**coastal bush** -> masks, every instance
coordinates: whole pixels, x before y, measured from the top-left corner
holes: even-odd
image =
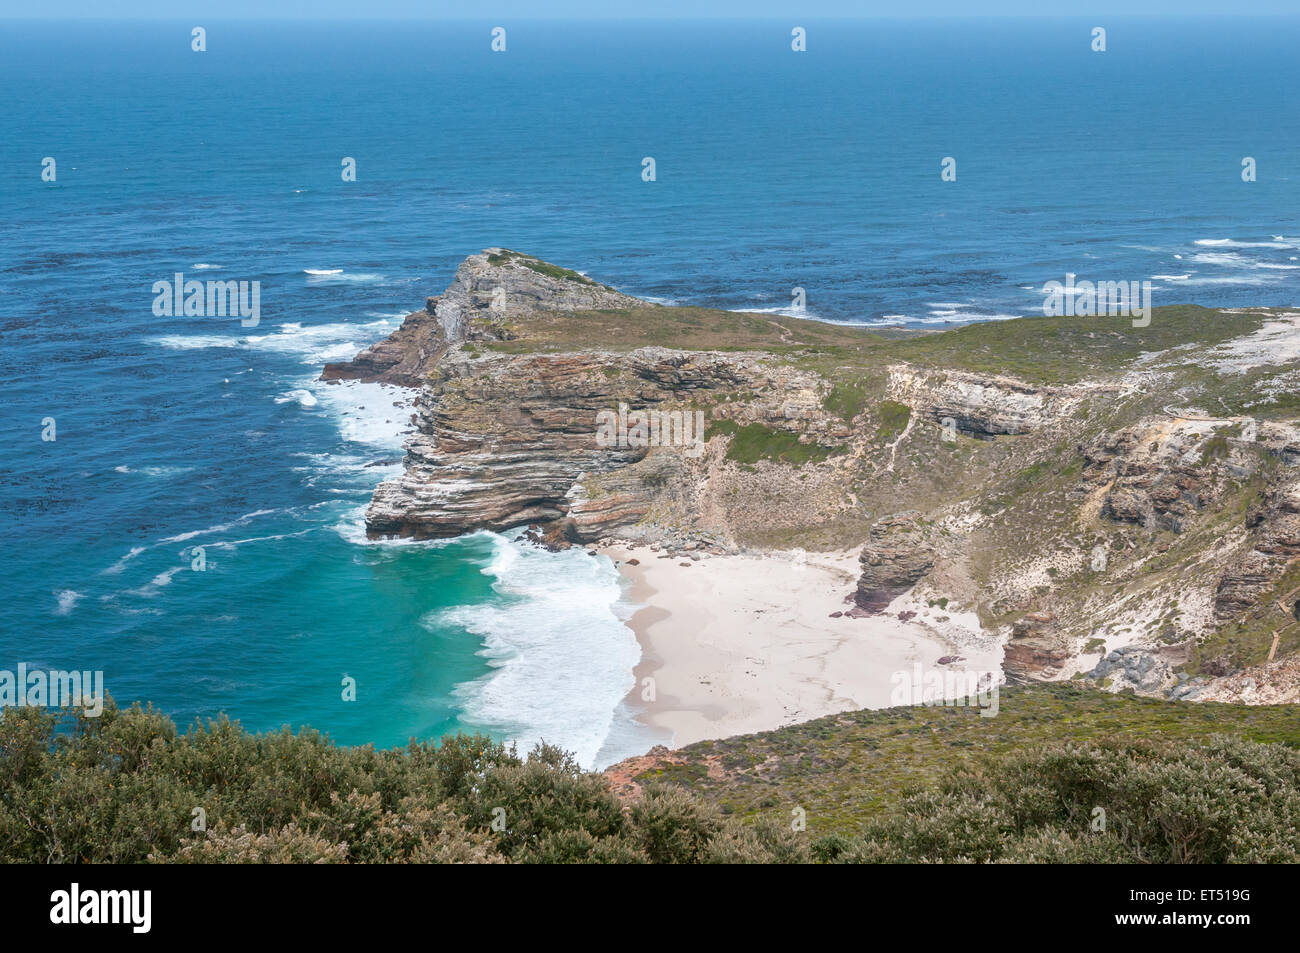
[[[751,466],[761,460],[784,462],[796,467],[821,462],[832,456],[842,455],[847,452],[846,448],[826,446],[814,443],[802,443],[796,433],[783,430],[774,430],[760,423],[738,425],[729,420],[718,420],[711,423],[706,434],[706,440],[720,434],[730,436],[726,458],[745,466]]]
[[[1044,863],[1300,863],[1300,752],[1285,746],[1218,736],[1205,744],[1182,746],[1153,742],[1115,742],[1085,745],[1067,744],[960,769],[935,788],[910,794],[897,814],[870,826],[859,838],[835,836],[820,839],[812,848],[815,858],[834,863],[961,862]]]
[[[866,409],[868,402],[868,394],[866,386],[860,382],[836,382],[832,387],[823,401],[824,409],[841,417],[845,422],[850,422]]]
[[[567,752],[542,743],[526,757],[483,735],[459,735],[388,751],[336,745],[313,730],[256,735],[223,718],[179,734],[171,720],[147,707],[120,709],[109,699],[100,718],[25,708],[0,711],[0,861],[8,863],[865,863],[888,862],[1041,863],[1177,863],[1300,862],[1300,752],[1292,746],[1223,736],[1209,739],[1058,742],[1016,754],[976,756],[942,776],[916,784],[891,810],[852,834],[836,833],[810,841],[783,821],[783,797],[765,797],[766,808],[723,814],[704,779],[646,781],[638,796],[618,797],[603,774],[584,771]],[[819,784],[820,760],[804,758],[804,781]],[[914,712],[876,713],[898,730]],[[808,748],[790,735],[792,757]]]
[[[884,400],[876,408],[876,412],[879,423],[877,430],[877,438],[887,442],[892,440],[905,430],[910,419],[911,410],[908,405],[888,400]]]
[[[100,717],[27,708],[0,711],[0,861],[94,863],[594,863],[795,862],[806,858],[787,838],[722,817],[711,805],[679,790],[651,788],[626,804],[611,791],[605,775],[583,771],[570,754],[552,745],[540,744],[526,758],[483,735],[459,735],[390,751],[340,746],[311,730],[251,734],[226,718],[195,726],[182,735],[165,715],[137,705],[121,710],[109,699]]]

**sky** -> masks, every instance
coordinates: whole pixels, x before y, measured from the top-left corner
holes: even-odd
[[[841,17],[1027,16],[1152,15],[1294,15],[1300,11],[1298,0],[900,0],[641,0],[430,0],[177,0],[0,0],[0,18],[188,19],[200,16],[214,21],[253,18],[294,19],[389,19],[620,18],[769,17],[794,20]]]

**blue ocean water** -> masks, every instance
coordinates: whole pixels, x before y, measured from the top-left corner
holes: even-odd
[[[0,23],[0,378],[4,440],[0,447],[0,666],[100,669],[118,700],[149,699],[183,722],[224,711],[255,730],[310,723],[346,743],[396,744],[461,728],[560,742],[596,764],[639,745],[620,708],[637,654],[613,566],[582,554],[542,554],[488,533],[436,545],[365,543],[359,515],[375,483],[395,468],[407,414],[398,391],[318,384],[319,368],[381,338],[447,283],[464,255],[495,244],[525,250],[645,297],[726,308],[784,310],[800,285],[813,315],[835,321],[933,326],[1036,312],[1043,282],[1072,273],[1104,280],[1153,280],[1155,304],[1294,305],[1300,295],[1299,20],[1111,20],[1105,54],[1090,50],[1090,20],[808,22],[808,52],[791,52],[789,22],[507,22],[507,51],[490,52],[490,21],[406,24],[207,23],[207,52],[190,51],[190,23]],[[261,281],[261,322],[153,315],[151,285],[174,276]],[[957,158],[957,182],[940,181],[942,157]],[[357,159],[357,182],[340,180],[341,157]],[[1258,181],[1241,181],[1244,156],[1257,160]],[[341,700],[343,677],[357,679],[357,701]],[[641,180],[643,157],[655,157],[657,181]],[[40,179],[45,156],[57,160],[56,182]],[[203,546],[207,570],[192,570],[193,546]],[[41,440],[44,418],[55,418],[57,440]]]

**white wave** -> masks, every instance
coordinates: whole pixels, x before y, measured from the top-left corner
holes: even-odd
[[[277,509],[269,509],[265,510],[257,510],[242,516],[230,522],[159,539],[159,544],[167,544],[187,541],[199,536],[225,532],[236,527],[244,525],[260,517],[277,513]]]
[[[425,618],[428,627],[449,626],[465,629],[483,640],[482,654],[494,670],[483,678],[457,686],[453,693],[462,701],[468,722],[504,729],[525,751],[542,739],[571,751],[584,767],[594,767],[625,696],[635,685],[633,670],[642,655],[637,640],[615,611],[623,595],[619,574],[609,558],[588,556],[582,548],[553,553],[494,534],[494,554],[483,572],[494,579],[492,586],[504,601],[446,609]]]
[[[220,270],[223,266],[215,264],[203,263],[197,263],[190,266],[196,270]]]
[[[166,335],[147,339],[147,343],[173,350],[184,350],[214,348],[237,348],[245,345],[242,338],[226,335]]]
[[[1285,276],[1274,274],[1237,274],[1233,275],[1214,277],[1196,277],[1188,279],[1184,284],[1197,286],[1204,285],[1228,285],[1261,286],[1275,283],[1281,280]]]
[[[124,465],[114,466],[114,472],[125,474],[138,473],[153,478],[170,477],[190,472],[195,468],[186,466],[144,466],[137,469]]]
[[[268,352],[300,357],[302,364],[318,366],[329,361],[350,358],[373,342],[386,336],[396,328],[396,319],[387,317],[360,323],[335,323],[316,325],[305,325],[299,322],[286,322],[274,333],[251,335],[166,335],[147,339],[147,343],[175,350],[214,348],[228,348]]]
[[[1279,248],[1283,249],[1296,247],[1295,243],[1283,241],[1255,242],[1246,242],[1229,239],[1199,239],[1193,243],[1198,246],[1244,248]]]
[[[346,441],[399,452],[409,429],[410,404],[414,397],[413,391],[378,382],[343,381],[334,383],[311,381],[306,385],[325,409],[337,416],[340,432]]]
[[[1225,253],[1199,253],[1193,256],[1192,260],[1199,263],[1222,266],[1239,266],[1249,264],[1249,260],[1234,251]]]
[[[133,559],[149,547],[144,546],[134,546],[125,555],[121,557],[112,565],[102,571],[106,574],[118,574],[122,572],[125,567],[126,563]]]
[[[310,280],[318,283],[322,280],[327,281],[342,281],[362,283],[370,283],[384,281],[387,276],[376,273],[355,273],[347,272],[343,269],[305,269],[304,274],[308,275]]]
[[[172,578],[179,572],[190,567],[187,565],[180,565],[171,568],[154,576],[147,584],[137,588],[126,590],[127,594],[146,598],[150,598],[158,594],[161,589],[171,584]]]
[[[1064,283],[1057,281],[1062,286],[1058,289],[1053,289],[1049,290],[1046,285],[1039,287],[1030,289],[1032,294],[1041,295],[1053,293],[1058,291],[1063,296],[1077,296],[1085,293],[1086,289],[1079,287],[1079,283],[1086,281],[1091,281],[1091,279],[1079,278],[1076,274],[1076,284],[1071,286],[1065,286]]]
[[[257,542],[270,541],[301,537],[314,532],[315,528],[308,528],[297,532],[276,534],[233,540],[223,540],[210,544],[207,548],[222,550],[232,550],[244,545]]]
[[[312,408],[318,406],[319,402],[317,398],[309,391],[305,389],[295,389],[280,395],[275,398],[275,402],[279,404],[296,402],[300,406],[304,408]]]
[[[1023,314],[1001,313],[989,313],[965,311],[945,311],[941,312],[931,312],[931,316],[926,318],[915,318],[907,319],[922,324],[937,324],[960,323],[987,322],[1013,320],[1024,316]]]
[[[1187,274],[1175,275],[1152,275],[1150,280],[1182,281],[1189,279],[1192,273],[1185,273]]]
[[[66,615],[70,614],[84,594],[71,590],[62,590],[55,593],[57,600],[57,607],[54,611],[56,615]]]
[[[754,314],[768,314],[777,315],[799,319],[815,320],[823,323],[834,324],[844,323],[849,324],[857,322],[844,322],[825,318],[807,309],[798,309],[788,305],[772,307],[756,307],[733,309],[728,309],[731,313]]]

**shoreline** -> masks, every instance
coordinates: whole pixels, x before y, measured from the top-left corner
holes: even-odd
[[[915,665],[930,671],[994,670],[1001,674],[1001,645],[988,639],[962,639],[956,627],[946,631],[897,617],[896,606],[917,611],[904,595],[886,615],[831,617],[853,607],[844,597],[853,591],[857,576],[857,553],[816,553],[768,552],[760,554],[669,556],[644,544],[620,543],[597,546],[597,551],[613,560],[626,584],[626,601],[636,609],[626,621],[641,647],[641,659],[634,668],[635,686],[623,701],[638,721],[671,749],[704,740],[765,731],[842,712],[893,706],[901,671],[910,681]],[[948,667],[937,662],[951,655],[962,659]]]

